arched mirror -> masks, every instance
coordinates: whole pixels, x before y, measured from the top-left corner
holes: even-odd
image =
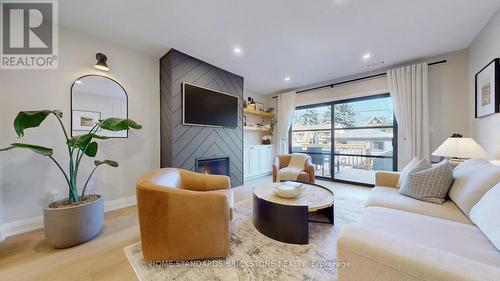
[[[111,117],[128,118],[128,99],[125,89],[113,79],[104,76],[96,75],[87,75],[79,78],[74,82],[71,88],[71,135],[76,136],[88,133],[97,121]],[[128,131],[120,131],[116,132],[105,130],[101,130],[96,133],[109,137],[124,138],[128,137]]]

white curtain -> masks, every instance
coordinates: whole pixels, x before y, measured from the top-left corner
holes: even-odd
[[[424,158],[430,161],[430,136],[429,113],[428,67],[427,63],[422,63],[389,70],[387,73],[389,89],[394,108],[394,112],[398,123],[398,167],[401,171],[413,157]]]
[[[284,93],[278,95],[277,112],[277,151],[278,155],[286,154],[289,152],[288,145],[289,137],[288,133],[292,123],[295,110],[296,96],[296,91],[292,91]]]

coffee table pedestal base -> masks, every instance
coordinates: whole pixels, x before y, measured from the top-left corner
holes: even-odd
[[[278,241],[295,244],[308,244],[309,230],[309,221],[308,206],[291,206],[278,204],[261,199],[253,195],[253,224],[258,231],[267,236]]]

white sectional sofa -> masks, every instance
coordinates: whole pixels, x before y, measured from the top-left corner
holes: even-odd
[[[337,260],[348,262],[349,266],[338,269],[338,281],[381,280],[393,281],[412,280],[500,280],[500,253],[478,227],[474,225],[462,209],[467,211],[492,187],[500,180],[498,171],[490,169],[483,175],[485,161],[470,161],[462,167],[454,170],[454,181],[450,193],[457,203],[450,199],[441,205],[421,201],[401,195],[396,187],[400,173],[392,172],[380,172],[376,174],[376,184],[371,193],[359,223],[343,227],[337,241]]]

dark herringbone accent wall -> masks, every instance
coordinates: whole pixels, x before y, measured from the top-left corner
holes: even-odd
[[[243,131],[242,120],[243,110],[242,106],[243,94],[243,77],[233,74],[173,49],[160,59],[160,70],[161,140],[161,167],[176,167],[195,171],[195,158],[205,158],[217,156],[230,156],[230,178],[233,186],[243,185]],[[182,81],[224,92],[239,97],[239,124],[237,128],[220,128],[193,126],[186,126],[182,124]]]

